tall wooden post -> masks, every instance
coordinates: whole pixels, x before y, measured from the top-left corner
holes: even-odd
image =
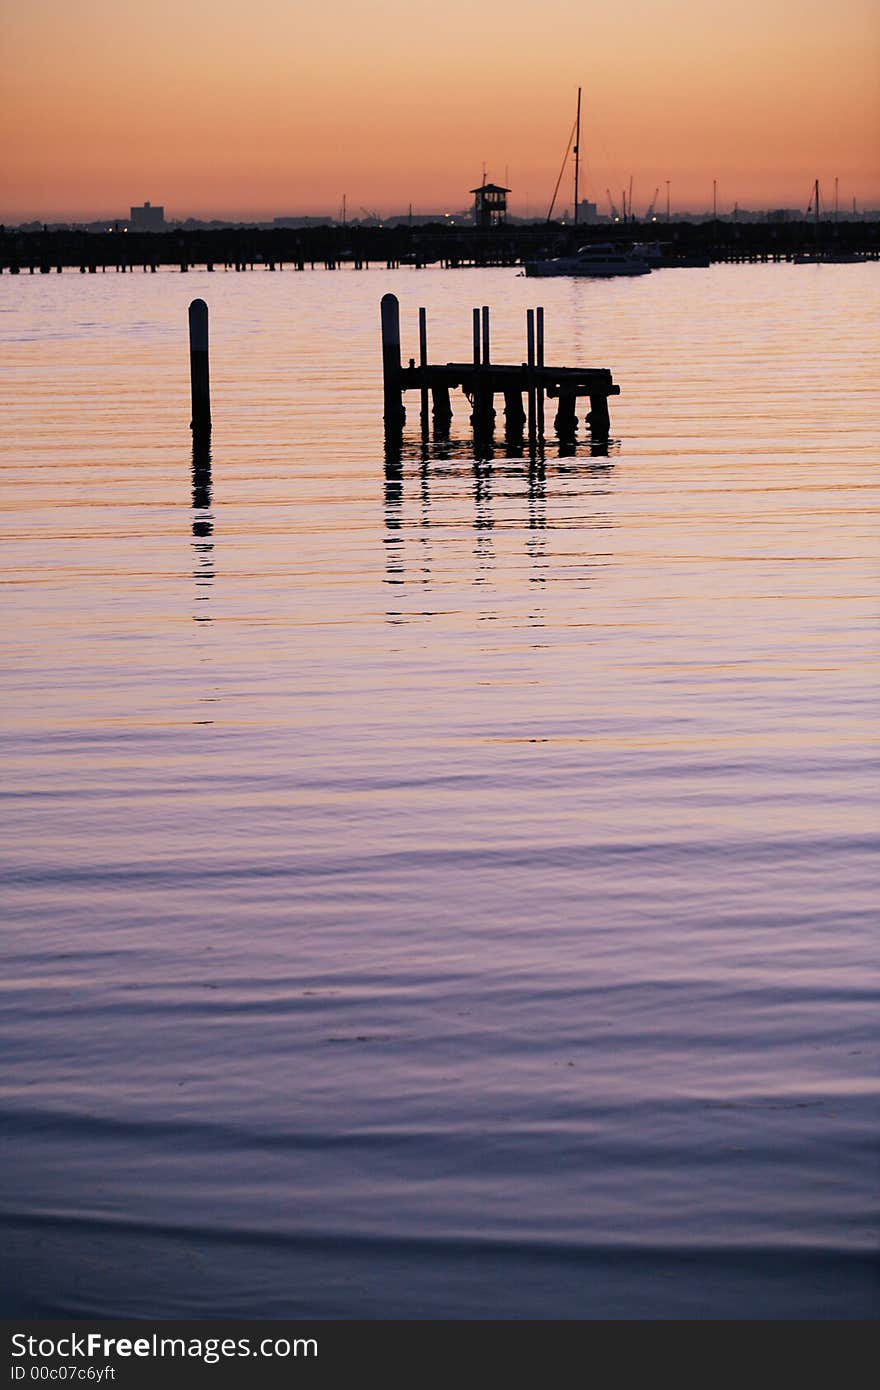
[[[208,305],[200,298],[192,301],[188,307],[192,409],[191,428],[194,434],[204,435],[210,433],[211,424],[209,362]]]
[[[535,317],[533,309],[527,309],[527,356],[528,378],[528,430],[530,443],[534,443],[536,436],[536,393],[534,379],[535,357]]]
[[[401,361],[400,346],[399,301],[395,295],[388,293],[381,299],[381,320],[384,396],[384,418],[387,425],[401,426],[405,418],[400,381]]]
[[[428,426],[428,406],[429,396],[426,371],[427,365],[427,345],[426,312],[425,308],[419,308],[419,363],[422,373],[421,394],[421,426],[423,434],[427,436]]]
[[[538,307],[536,311],[536,361],[538,369],[543,369],[545,365],[544,348],[545,343],[544,332],[544,307]],[[539,437],[544,437],[544,386],[540,384],[537,391],[537,425]]]
[[[491,435],[494,424],[494,398],[490,383],[490,338],[489,307],[483,305],[481,315],[474,309],[474,333],[475,367],[473,423],[476,431],[480,436]],[[482,331],[480,336],[480,322],[482,326]]]

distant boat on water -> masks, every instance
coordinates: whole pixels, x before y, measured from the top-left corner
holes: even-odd
[[[581,247],[572,254],[543,259],[525,261],[525,275],[531,277],[550,277],[567,276],[583,278],[606,278],[650,274],[651,266],[647,258],[619,248],[611,243],[595,243]],[[578,219],[581,128],[581,107],[582,91],[579,86],[575,120],[547,216],[548,225],[551,219],[573,139],[574,143],[574,193],[575,227]]]
[[[794,264],[845,264],[862,263],[866,258],[858,253],[829,246],[824,247],[817,245],[813,249],[796,254],[792,259]],[[816,178],[806,214],[808,217],[811,212],[815,215],[815,229],[817,243],[820,239],[821,215],[820,184]],[[836,200],[837,196],[835,190],[835,222],[836,220]]]
[[[636,276],[650,273],[651,267],[646,259],[631,252],[622,250],[609,243],[596,243],[579,248],[573,255],[542,260],[526,261],[525,266],[526,276],[536,277],[569,276],[589,278],[608,278],[618,276]]]

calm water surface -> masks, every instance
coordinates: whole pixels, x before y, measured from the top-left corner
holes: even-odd
[[[878,1313],[876,638],[877,578],[875,388],[880,267],[735,267],[659,272],[637,282],[528,282],[509,270],[1,277],[4,659],[0,1150],[6,1311],[65,1316],[633,1317],[874,1316]],[[548,362],[611,367],[620,385],[608,455],[576,454],[474,459],[461,397],[449,444],[421,444],[413,405],[400,469],[384,470],[377,304],[389,288],[401,296],[405,357],[417,354],[416,308],[427,305],[432,359],[468,356],[471,305],[491,304],[496,360],[523,360],[525,306],[546,305]],[[198,294],[211,304],[215,427],[210,467],[192,468],[185,305]]]

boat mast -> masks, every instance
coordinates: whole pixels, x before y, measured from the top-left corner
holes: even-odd
[[[579,154],[581,127],[581,96],[582,90],[579,86],[577,101],[576,132],[574,150],[575,161],[574,182],[574,223],[578,224],[579,208]]]

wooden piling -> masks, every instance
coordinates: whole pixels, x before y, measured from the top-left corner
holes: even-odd
[[[453,416],[448,385],[442,384],[436,384],[431,386],[432,400],[432,415],[435,434],[442,436],[448,433]]]
[[[211,424],[209,362],[208,307],[204,300],[195,298],[189,306],[189,332],[192,409],[191,428],[194,434],[205,435],[210,433]]]
[[[504,391],[505,413],[505,429],[507,437],[511,439],[521,439],[526,418],[522,403],[522,396],[519,386],[506,387]]]
[[[384,397],[384,417],[387,425],[400,426],[405,418],[400,380],[401,361],[400,341],[399,302],[394,294],[386,293],[381,300],[381,319]]]
[[[421,369],[427,369],[427,342],[426,309],[422,306],[419,310],[419,364]],[[428,406],[429,394],[426,378],[422,384],[420,392],[421,416],[422,433],[427,434],[428,426]]]
[[[607,439],[610,431],[610,419],[607,396],[590,396],[590,410],[587,418],[593,439]]]
[[[533,309],[527,309],[527,385],[528,407],[528,430],[530,442],[534,442],[536,437],[536,388],[534,379],[535,357],[535,317]]]
[[[478,308],[474,307],[472,312],[473,316],[473,361],[475,367],[479,366],[481,358],[480,343],[480,312]]]
[[[536,365],[542,371],[545,365],[544,308],[539,306],[536,311]],[[544,386],[539,384],[537,394],[536,410],[537,420],[537,429],[539,437],[543,438],[544,432]]]
[[[574,392],[563,387],[559,391],[557,412],[554,423],[559,439],[568,440],[573,439],[576,433],[577,421]]]

